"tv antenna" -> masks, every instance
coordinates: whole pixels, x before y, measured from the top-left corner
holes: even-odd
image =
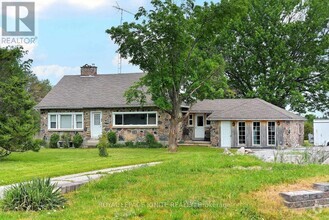
[[[133,15],[135,14],[131,12],[120,7],[120,4],[119,6],[118,2],[115,3],[118,5],[114,6],[112,6],[116,9],[120,11],[121,15],[120,21],[120,25],[122,25],[123,21],[123,12]],[[118,73],[120,73],[121,75],[122,71],[122,58],[119,52],[118,54]]]

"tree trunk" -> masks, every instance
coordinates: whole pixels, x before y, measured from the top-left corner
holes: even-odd
[[[170,122],[169,132],[168,149],[169,152],[177,152],[177,143],[178,127],[179,124],[175,118],[171,117]]]

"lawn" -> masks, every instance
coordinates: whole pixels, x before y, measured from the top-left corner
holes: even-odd
[[[69,201],[65,209],[57,211],[29,212],[0,212],[0,219],[297,219],[308,219],[315,218],[326,219],[328,215],[328,210],[298,212],[289,210],[282,206],[281,200],[278,207],[271,206],[277,197],[278,193],[274,191],[276,198],[272,198],[273,187],[278,188],[290,184],[297,184],[301,181],[307,181],[316,179],[329,180],[329,166],[313,165],[300,166],[296,165],[265,163],[251,156],[231,156],[223,155],[219,149],[195,147],[185,147],[180,149],[177,154],[169,154],[163,149],[120,149],[110,150],[110,154],[115,152],[133,160],[139,158],[144,154],[155,160],[164,159],[163,163],[154,167],[149,167],[108,176],[98,181],[83,186],[80,190],[66,195]],[[64,159],[59,163],[67,163]],[[82,162],[86,158],[80,158]]]
[[[0,159],[0,185],[4,185],[21,181],[29,180],[35,177],[51,177],[88,171],[105,168],[142,163],[154,161],[161,161],[169,158],[170,154],[164,149],[109,149],[109,157],[105,158],[98,156],[98,149],[41,149],[40,152],[13,153],[8,157]]]

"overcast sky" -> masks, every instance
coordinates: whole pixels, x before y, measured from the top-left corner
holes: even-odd
[[[112,26],[118,26],[120,23],[120,12],[112,6],[117,5],[116,0],[35,0],[36,16],[36,33],[37,39],[36,44],[28,45],[24,47],[30,51],[28,57],[34,60],[33,65],[33,72],[41,79],[49,79],[52,85],[55,85],[63,75],[80,74],[80,66],[86,64],[95,64],[98,68],[98,72],[105,74],[118,72],[118,56],[116,53],[117,46],[111,41],[105,31]],[[124,9],[135,14],[140,6],[150,8],[150,0],[117,0],[118,4]],[[122,72],[140,72],[139,68],[135,66],[129,65],[127,61],[123,61]],[[123,21],[133,21],[133,15],[127,13],[123,13]],[[197,3],[201,5],[203,1],[198,0]],[[181,0],[176,0],[179,4]]]

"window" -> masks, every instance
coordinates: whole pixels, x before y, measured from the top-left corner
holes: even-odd
[[[276,143],[276,133],[275,122],[268,122],[268,145],[275,145]]]
[[[157,126],[157,113],[155,112],[137,112],[139,113],[133,112],[126,112],[122,113],[120,112],[116,112],[114,113],[113,114],[114,121],[113,124],[114,126],[118,125],[123,126],[136,126],[134,125],[141,126]]]
[[[239,122],[238,125],[238,144],[241,145],[246,143],[246,131],[245,122]]]
[[[50,115],[50,128],[52,129],[56,129],[57,127],[57,119],[56,115]]]
[[[48,129],[57,130],[76,130],[83,129],[83,113],[49,113],[48,116]]]
[[[76,117],[76,122],[75,120],[76,126],[77,129],[82,129],[83,127],[82,118],[82,114],[77,114]]]
[[[206,126],[210,126],[211,122],[210,120],[206,120]],[[206,117],[208,118],[210,114],[207,114]]]
[[[253,144],[256,145],[260,145],[260,122],[253,122]]]
[[[193,126],[193,115],[191,114],[189,115],[188,124],[189,126]]]

